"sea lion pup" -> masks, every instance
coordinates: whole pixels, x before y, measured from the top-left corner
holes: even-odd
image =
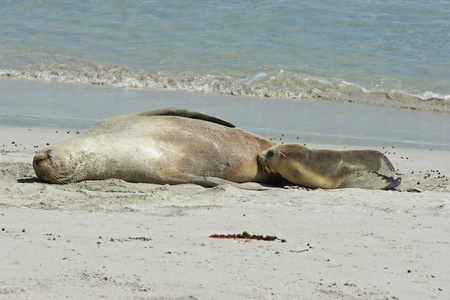
[[[263,167],[269,172],[274,172],[279,174],[291,183],[311,188],[322,188],[326,189],[341,188],[381,189],[386,190],[392,189],[398,186],[401,182],[401,178],[395,175],[395,170],[388,158],[378,151],[369,150],[349,151],[315,150],[296,144],[286,144],[282,145],[278,145],[261,152],[258,156],[258,160]]]
[[[279,184],[281,180],[279,176],[265,172],[257,162],[258,153],[276,144],[254,134],[236,128],[230,123],[202,113],[176,108],[167,108],[158,110],[122,115],[102,120],[77,137],[45,148],[33,158],[33,165],[36,175],[41,181],[51,183],[68,183],[86,180],[96,180],[116,178],[131,182],[139,182],[165,184],[195,183],[205,186],[216,186],[225,180],[238,183],[251,181],[260,183]]]

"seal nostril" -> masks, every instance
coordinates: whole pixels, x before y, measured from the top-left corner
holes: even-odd
[[[53,151],[49,150],[47,151],[46,152],[46,157],[47,155],[46,160],[47,158],[50,162],[51,163],[53,164],[52,157],[53,157],[52,152]]]
[[[51,150],[48,150],[48,151],[41,153],[36,156],[35,155],[34,161],[33,159],[34,164],[38,165],[42,162],[46,160],[50,160],[48,161],[52,162],[52,157]]]

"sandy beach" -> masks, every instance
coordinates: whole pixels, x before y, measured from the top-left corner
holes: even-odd
[[[45,146],[76,136],[76,131],[19,127],[1,127],[0,154],[0,253],[2,264],[0,276],[0,299],[84,298],[140,299],[447,299],[450,295],[450,262],[448,258],[450,223],[450,186],[448,180],[450,173],[450,153],[444,150],[382,147],[372,149],[384,152],[402,174],[403,182],[397,191],[377,191],[354,189],[330,190],[311,190],[280,188],[269,188],[264,191],[249,191],[226,185],[210,188],[193,185],[164,186],[148,184],[133,184],[118,180],[91,181],[65,185],[44,184],[38,181],[30,163],[35,152]],[[240,234],[245,231],[251,234],[277,236],[275,241],[209,238],[214,234]],[[310,148],[358,149],[367,147],[307,144]]]
[[[450,30],[450,1],[347,0],[336,3],[329,1],[127,1],[40,1],[2,1],[0,24],[0,299],[227,299],[343,299],[395,300],[450,299]],[[241,129],[282,144],[297,143],[315,149],[348,150],[378,150],[387,156],[403,180],[394,190],[336,189],[309,189],[293,186],[267,186],[253,182],[242,184],[223,183],[209,189],[196,184],[164,185],[125,182],[118,179],[84,181],[62,185],[43,183],[37,178],[32,165],[33,156],[43,148],[78,136],[104,118],[171,107],[188,109],[223,119]],[[124,128],[139,128],[137,141],[125,141],[129,132],[111,138],[119,143],[116,148],[96,137],[88,142],[94,147],[124,153],[119,159],[75,154],[91,170],[102,164],[120,171],[138,166],[130,180],[146,178],[142,168],[149,165],[162,172],[153,179],[177,175],[175,166],[186,166],[166,152],[200,155],[213,147],[241,156],[224,138],[210,147],[195,133],[188,136],[182,124],[175,135],[165,133],[161,122],[151,134],[162,138],[150,141],[157,149],[134,149],[149,141],[145,131],[154,130],[129,121]],[[206,177],[218,168],[242,172],[249,168],[234,165],[235,158],[222,160],[202,156],[202,167],[188,165]],[[194,127],[218,138],[216,133],[203,124]],[[178,141],[177,148],[160,144],[161,140]],[[56,151],[46,157],[57,165]],[[162,165],[155,164],[151,157],[160,157]],[[238,149],[252,150],[248,143]],[[120,128],[106,124],[104,130]],[[221,162],[217,168],[208,162]]]

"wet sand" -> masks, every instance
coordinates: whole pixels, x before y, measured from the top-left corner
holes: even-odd
[[[409,110],[351,103],[342,103],[329,101],[287,100],[246,97],[221,96],[198,93],[166,92],[72,84],[51,83],[35,81],[7,80],[2,79],[0,83],[0,125],[12,126],[45,127],[58,129],[85,130],[101,119],[121,114],[156,109],[164,107],[180,107],[205,112],[233,123],[238,127],[267,137],[276,138],[280,142],[295,142],[379,147],[380,146],[413,147],[413,148],[450,150],[450,120],[448,114]]]

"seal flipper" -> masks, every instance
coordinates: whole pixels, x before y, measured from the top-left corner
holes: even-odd
[[[395,188],[401,184],[401,177],[399,177],[395,179],[392,177],[383,176],[386,178],[386,182],[389,183],[383,190],[390,190]]]
[[[228,127],[235,128],[235,125],[224,120],[203,113],[185,109],[173,107],[168,107],[170,108],[166,108],[149,111],[137,113],[133,115],[140,116],[149,116],[147,117],[156,116],[173,116],[184,117],[193,119],[197,119],[206,121],[219,124]]]
[[[204,187],[215,187],[221,185],[230,185],[237,188],[246,190],[250,190],[263,191],[269,189],[270,185],[266,185],[253,182],[254,186],[250,186],[234,182],[216,177],[202,176],[196,176],[186,175],[182,177],[172,178],[165,179],[163,183],[172,185],[183,184],[195,184],[200,185]]]
[[[389,190],[393,189],[398,186],[401,182],[401,177],[396,178],[377,173],[378,172],[372,171],[363,172],[361,171],[355,171],[344,179],[344,180],[339,186],[339,188],[359,188],[368,189]]]

